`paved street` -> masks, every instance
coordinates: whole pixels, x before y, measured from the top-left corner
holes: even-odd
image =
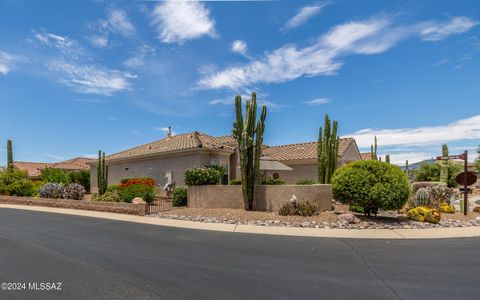
[[[0,291],[0,299],[239,299],[478,299],[480,292],[480,260],[479,256],[480,238],[437,240],[365,240],[285,237],[181,229],[91,218],[2,208],[0,214],[0,282],[19,283],[29,283],[62,282],[61,291]]]

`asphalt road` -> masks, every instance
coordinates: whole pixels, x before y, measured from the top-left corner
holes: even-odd
[[[437,240],[365,240],[285,237],[181,229],[66,215],[0,208],[0,283],[26,283],[25,290],[0,291],[0,299],[478,299],[480,295],[480,238]],[[62,282],[61,290],[29,290],[29,284],[54,283]]]

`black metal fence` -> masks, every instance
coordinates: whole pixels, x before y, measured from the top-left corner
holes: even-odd
[[[168,210],[172,208],[172,199],[166,198],[156,198],[148,204],[146,214],[152,214],[157,213]]]

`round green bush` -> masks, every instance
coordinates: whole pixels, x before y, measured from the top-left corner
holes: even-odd
[[[190,168],[185,171],[184,181],[187,186],[208,185],[215,185],[219,183],[221,178],[221,173],[217,170],[213,168],[207,167],[193,167],[195,168]]]
[[[334,198],[342,203],[362,207],[365,214],[370,215],[371,213],[376,214],[379,209],[388,210],[394,210],[402,208],[408,199],[410,191],[409,183],[407,177],[399,167],[387,163],[374,160],[359,161],[343,166],[335,172],[332,178],[332,190]]]
[[[173,198],[172,205],[176,207],[181,206],[186,206],[187,204],[187,189],[183,187],[176,187],[173,192]]]

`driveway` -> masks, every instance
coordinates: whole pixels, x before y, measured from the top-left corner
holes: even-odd
[[[480,259],[478,255],[480,238],[432,240],[366,240],[290,237],[217,232],[174,228],[49,213],[0,208],[0,282],[27,283],[26,289],[0,291],[0,299],[256,299],[478,299],[480,292]],[[55,283],[62,282],[61,290],[28,290],[28,284]]]

